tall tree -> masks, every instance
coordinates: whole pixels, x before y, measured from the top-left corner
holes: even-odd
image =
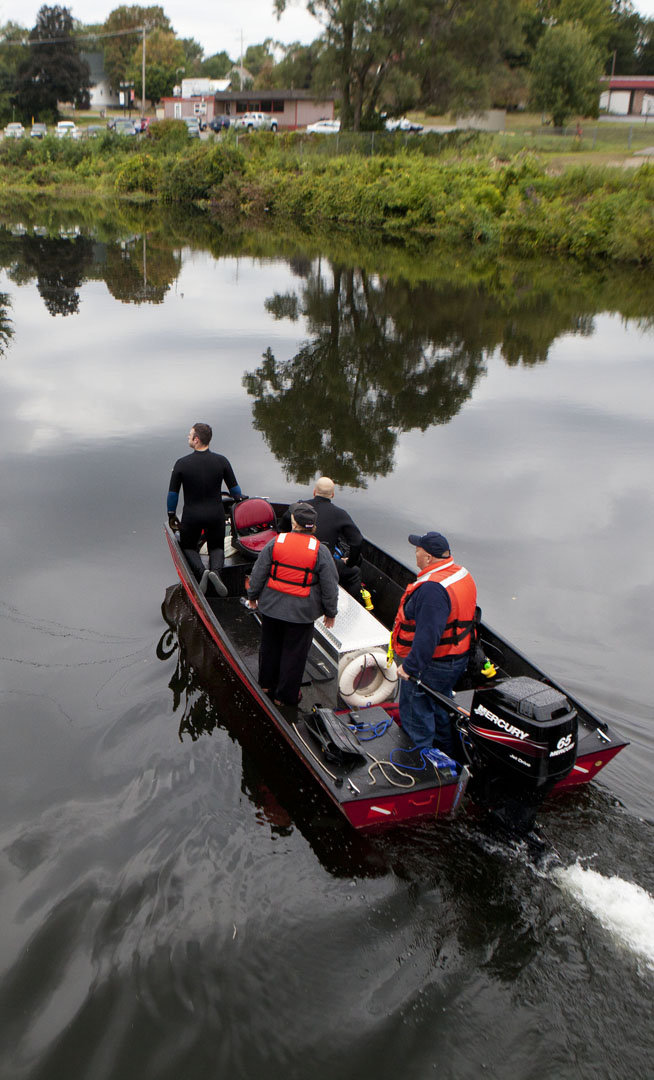
[[[274,67],[272,73],[272,85],[279,88],[302,89],[310,89],[312,84],[322,46],[321,42],[315,41],[307,46],[297,43],[285,46],[282,58]]]
[[[202,75],[211,79],[225,79],[234,65],[234,62],[225,51],[221,52],[214,54],[203,61],[201,71]]]
[[[178,77],[178,69],[185,67],[185,56],[183,44],[170,32],[157,29],[147,36],[146,53],[145,89],[147,98],[155,105],[165,96],[170,96]],[[138,98],[142,93],[142,51],[140,45],[134,49],[127,73],[129,80],[134,82],[135,92]]]
[[[494,87],[502,74],[508,54],[519,54],[523,46],[521,18],[523,13],[522,7],[511,0],[460,0],[456,3],[446,0],[424,0],[420,9],[419,43],[409,62],[420,80],[422,103],[440,110],[463,112],[486,107],[492,103]]]
[[[26,40],[28,33],[27,29],[14,22],[6,22],[0,29],[0,122],[11,119],[13,98],[16,88],[17,69],[27,60],[29,53],[27,46],[22,47],[16,43]]]
[[[644,24],[642,37],[638,53],[638,59],[637,74],[654,74],[654,18],[647,20]]]
[[[313,86],[323,91],[330,83],[340,91],[342,128],[359,130],[373,114],[383,97],[384,88],[396,69],[406,63],[406,54],[412,52],[418,37],[419,23],[415,20],[421,0],[308,0],[308,9],[324,26],[323,47]],[[284,10],[286,0],[274,0],[279,14]]]
[[[536,49],[531,67],[531,97],[533,106],[549,113],[556,127],[562,127],[570,116],[576,114],[584,116],[597,115],[600,89],[599,80],[603,64],[602,54],[593,46],[589,32],[578,23],[564,23],[550,27],[543,35]]]
[[[373,118],[380,105],[389,103],[397,112],[414,104],[431,105],[441,109],[482,107],[490,103],[494,76],[505,60],[505,54],[511,47],[518,48],[520,40],[520,9],[512,0],[381,0],[308,0],[307,7],[323,24],[325,45],[316,79],[322,86],[328,71],[341,96],[341,118],[343,127],[357,129]],[[274,0],[279,14],[284,10],[287,0]]]
[[[307,0],[307,8],[324,26],[324,35],[326,67],[332,77],[331,81],[337,86],[341,97],[341,125],[346,129],[359,126],[355,116],[354,97],[354,67],[356,56],[356,39],[361,40],[365,35],[367,9],[373,6],[366,0]],[[286,8],[287,0],[273,0],[279,18]]]
[[[638,73],[639,54],[643,44],[645,25],[645,20],[637,13],[629,1],[618,5],[614,9],[611,32],[609,37],[605,67],[605,73],[610,75],[613,71],[617,74],[627,75]]]
[[[621,0],[539,0],[539,5],[546,25],[559,25],[566,22],[578,22],[585,28],[589,35],[592,43],[603,55],[607,52],[614,19],[614,9],[621,7]]]
[[[148,30],[159,29],[171,32],[172,27],[161,6],[144,7],[137,5],[118,7],[111,12],[104,23],[104,33],[119,33],[120,36],[104,38],[105,69],[111,84],[116,89],[128,76],[128,70],[138,37],[138,29],[145,25]],[[134,30],[133,34],[119,32]]]
[[[33,44],[26,59],[18,68],[16,85],[15,104],[24,117],[36,116],[41,117],[57,115],[59,102],[71,102],[78,108],[89,108],[90,73],[88,64],[80,58],[79,46],[73,35],[73,20],[69,9],[57,6],[51,7],[44,5],[38,13],[36,23],[29,36]]]
[[[274,61],[272,50],[273,40],[269,38],[265,40],[262,44],[250,45],[246,50],[243,57],[243,65],[250,73],[254,79],[261,72],[264,67]]]
[[[204,50],[201,44],[193,38],[180,39],[184,51],[185,61],[185,73],[186,77],[194,77],[202,74],[204,54]]]

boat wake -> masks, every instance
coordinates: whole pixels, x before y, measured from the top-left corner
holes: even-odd
[[[605,928],[631,950],[646,961],[648,968],[654,970],[654,898],[644,888],[615,876],[608,878],[593,870],[582,866],[578,862],[568,867],[559,867],[551,871],[551,876],[558,886],[594,915]]]
[[[543,845],[540,851],[526,840],[489,836],[474,828],[467,836],[473,838],[486,853],[518,861],[539,878],[554,883],[562,893],[590,912],[615,940],[619,942],[644,962],[648,970],[654,972],[654,898],[645,888],[614,875],[608,878],[597,871],[584,866],[580,859],[568,866],[562,865],[562,855],[552,844],[548,836],[539,835],[539,842]]]

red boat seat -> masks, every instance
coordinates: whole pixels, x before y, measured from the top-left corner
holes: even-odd
[[[253,558],[257,556],[264,546],[278,535],[276,519],[272,505],[265,499],[256,497],[244,500],[233,505],[232,512],[232,541],[235,547],[243,553]]]

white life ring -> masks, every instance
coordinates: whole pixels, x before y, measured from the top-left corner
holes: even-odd
[[[376,705],[392,697],[398,680],[397,666],[394,661],[388,668],[386,653],[383,649],[377,648],[363,652],[349,661],[343,670],[339,679],[339,692],[344,701],[353,708],[360,708]],[[363,671],[373,665],[377,672],[372,681],[364,688],[355,690],[356,682]]]

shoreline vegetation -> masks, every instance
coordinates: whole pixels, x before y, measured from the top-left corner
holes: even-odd
[[[62,301],[67,312],[83,280],[102,280],[115,298],[129,304],[159,303],[180,275],[185,252],[205,252],[215,259],[285,260],[292,264],[302,281],[310,281],[312,264],[322,266],[343,291],[344,311],[371,304],[371,340],[386,339],[389,322],[412,325],[411,307],[418,295],[429,311],[427,325],[443,322],[444,341],[452,342],[462,333],[473,348],[500,349],[508,364],[546,361],[550,345],[563,332],[587,334],[596,315],[611,313],[636,322],[644,331],[654,326],[654,297],[649,274],[638,264],[539,256],[528,259],[508,252],[496,253],[481,245],[459,246],[451,253],[434,243],[408,242],[400,245],[366,233],[334,229],[311,234],[290,224],[285,230],[253,227],[248,221],[225,230],[209,213],[191,206],[138,201],[89,198],[35,200],[30,196],[0,206],[0,263],[12,280],[36,279],[48,309],[58,313],[57,288],[66,282]],[[292,294],[269,298],[274,318],[296,318],[299,310]],[[329,322],[335,312],[322,298],[319,309]],[[441,341],[441,331],[434,331],[434,341]]]
[[[654,163],[634,168],[587,164],[548,165],[545,157],[524,149],[513,151],[495,137],[477,132],[431,133],[409,140],[379,134],[374,147],[344,132],[336,145],[333,136],[309,137],[300,132],[277,135],[259,133],[238,139],[230,132],[216,140],[191,142],[181,121],[165,121],[153,126],[152,137],[141,140],[121,138],[109,133],[83,140],[4,140],[0,145],[0,207],[6,212],[13,204],[40,205],[59,200],[127,201],[195,209],[225,230],[250,228],[295,229],[312,237],[338,232],[411,247],[437,244],[440,248],[478,250],[490,255],[547,256],[645,266],[654,261]]]

